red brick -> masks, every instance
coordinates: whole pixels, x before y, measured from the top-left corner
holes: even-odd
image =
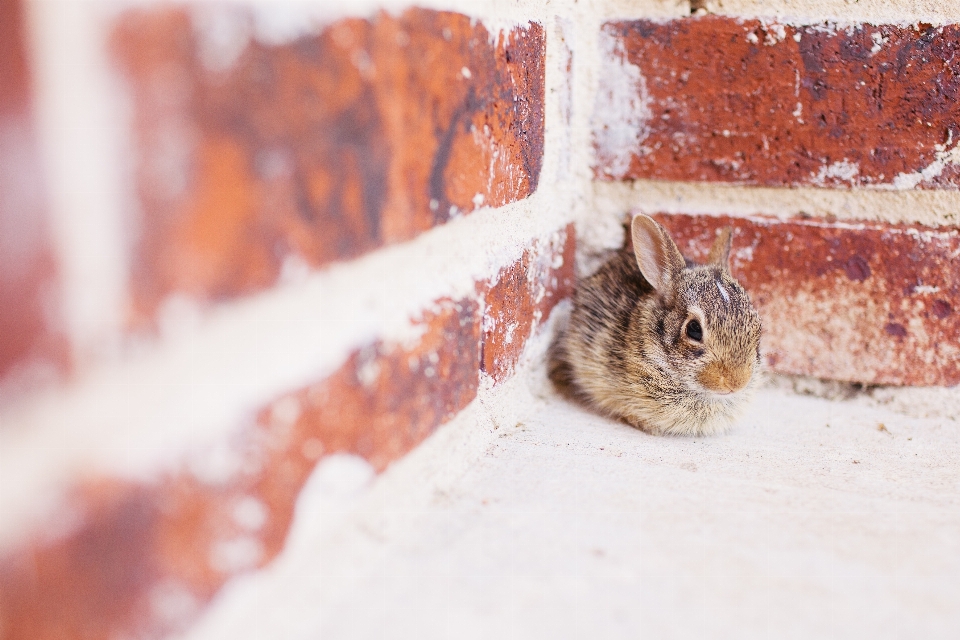
[[[906,179],[907,186],[956,189],[960,183],[960,171],[937,164],[941,153],[960,141],[960,25],[855,25],[847,28],[828,24],[797,26],[716,16],[658,22],[644,20],[607,23],[602,29],[619,45],[626,60],[638,68],[643,77],[649,111],[635,144],[598,131],[598,176],[608,179],[637,178],[733,182],[746,184],[847,186],[896,184],[895,178],[929,169],[927,178]],[[606,68],[618,69],[613,59]]]
[[[729,224],[735,228],[731,263],[734,274],[747,290],[761,313],[764,333],[762,347],[768,366],[777,372],[875,384],[908,385],[955,385],[960,383],[960,312],[960,230],[866,222],[831,222],[815,219],[780,220],[762,217],[737,218],[696,215],[661,215],[657,218],[668,228],[685,255],[698,261],[705,258],[716,229]]]
[[[501,271],[486,291],[481,362],[483,371],[499,383],[512,375],[528,339],[548,316],[558,302],[570,296],[574,287],[575,227],[571,224],[558,234],[555,242],[547,242],[527,250],[519,261]]]
[[[312,438],[323,442],[324,452],[349,452],[365,457],[378,471],[408,451],[442,423],[448,420],[468,404],[476,394],[479,367],[480,317],[476,301],[461,301],[456,303],[444,302],[425,319],[426,333],[414,349],[397,349],[378,344],[356,353],[337,374],[293,396],[303,411],[295,425],[296,453],[300,455],[301,444]],[[261,416],[261,422],[269,421],[269,412]]]
[[[189,12],[170,8],[124,13],[115,29],[114,50],[128,80],[136,119],[142,238],[136,253],[133,285],[137,316],[149,318],[164,297],[179,290],[201,300],[229,298],[268,287],[276,280],[285,260],[294,256],[314,267],[351,258],[382,245],[405,240],[482,204],[496,206],[524,198],[536,190],[542,161],[545,39],[540,24],[494,34],[464,15],[411,8],[396,18],[382,12],[370,20],[347,19],[283,45],[251,40],[228,70],[209,70],[204,64]]]
[[[40,361],[62,368],[65,358],[64,343],[55,326],[56,292],[55,268],[46,221],[39,153],[31,110],[30,76],[26,54],[23,7],[18,0],[0,0],[0,380],[22,367]]]

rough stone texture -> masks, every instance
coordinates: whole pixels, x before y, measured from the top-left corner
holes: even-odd
[[[764,329],[762,345],[767,364],[773,371],[872,384],[911,385],[955,385],[960,383],[960,285],[960,230],[879,223],[845,223],[813,219],[780,220],[762,217],[737,218],[696,215],[658,215],[687,257],[702,262],[718,229],[729,224],[735,228],[731,260],[732,272],[748,291],[761,314]]]
[[[18,367],[23,375],[31,375],[21,369],[41,360],[60,367],[65,357],[64,346],[53,324],[55,306],[55,271],[46,223],[39,154],[31,112],[30,79],[23,29],[23,9],[20,0],[0,0],[0,381]]]
[[[529,337],[558,301],[570,293],[573,281],[574,234],[572,225],[534,243],[517,262],[503,270],[493,282],[477,281],[477,297],[460,301],[440,300],[423,315],[409,344],[372,344],[358,351],[331,377],[277,399],[251,419],[250,424],[214,450],[200,452],[153,485],[111,481],[91,482],[68,501],[74,512],[64,514],[55,534],[39,536],[27,547],[0,559],[0,634],[5,640],[100,639],[120,637],[157,637],[190,623],[229,577],[265,564],[283,550],[297,496],[319,459],[333,453],[352,453],[365,459],[375,471],[383,470],[463,409],[476,396],[481,369],[500,381],[509,376]]]
[[[659,22],[644,20],[606,23],[603,28],[608,59],[601,85],[607,89],[598,103],[596,132],[599,177],[609,179],[636,178],[735,182],[744,184],[958,188],[960,175],[948,157],[960,138],[960,24],[937,27],[923,24],[908,26],[860,24],[844,28],[829,23],[801,26],[715,16]]]
[[[529,337],[549,314],[557,303],[571,295],[574,288],[575,230],[572,224],[548,242],[540,243],[525,252],[522,259],[500,272],[492,285],[486,292],[481,359],[482,370],[499,383],[511,375]]]
[[[143,213],[133,281],[137,315],[149,317],[164,297],[178,291],[201,300],[228,298],[270,286],[288,261],[315,266],[350,258],[382,245],[403,240],[482,205],[500,206],[535,192],[542,163],[545,37],[540,24],[492,34],[481,24],[459,14],[412,9],[395,18],[382,12],[370,20],[347,19],[286,44],[269,44],[251,39],[232,58],[214,44],[198,38],[189,11],[166,8],[125,13],[115,26],[114,49],[132,94],[137,132],[139,196]],[[250,17],[241,10],[220,9],[229,21],[249,27]]]

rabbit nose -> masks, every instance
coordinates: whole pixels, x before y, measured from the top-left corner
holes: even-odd
[[[752,372],[751,365],[732,367],[720,362],[711,362],[698,374],[698,380],[706,389],[724,394],[732,393],[740,390],[749,382]]]

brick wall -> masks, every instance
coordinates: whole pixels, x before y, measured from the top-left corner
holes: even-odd
[[[735,226],[733,268],[762,310],[766,364],[775,372],[873,384],[953,386],[959,384],[960,174],[957,168],[960,8],[932,0],[912,13],[874,1],[681,2],[676,0],[348,2],[65,2],[0,0],[0,487],[0,638],[160,637],[189,627],[232,576],[261,568],[283,551],[298,494],[317,463],[333,453],[353,455],[372,473],[382,471],[449,419],[539,357],[552,311],[608,250],[622,242],[620,222],[628,210],[657,214],[691,258],[701,257],[718,226]]]

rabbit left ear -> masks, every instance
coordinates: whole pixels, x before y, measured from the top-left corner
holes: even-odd
[[[678,248],[664,228],[652,218],[643,214],[637,214],[632,221],[631,227],[633,247],[638,266],[643,276],[657,292],[668,298],[674,295],[673,288],[675,280],[685,266],[685,262]]]
[[[707,264],[718,266],[725,272],[729,273],[729,259],[732,243],[732,227],[726,227],[720,230],[708,255]]]

